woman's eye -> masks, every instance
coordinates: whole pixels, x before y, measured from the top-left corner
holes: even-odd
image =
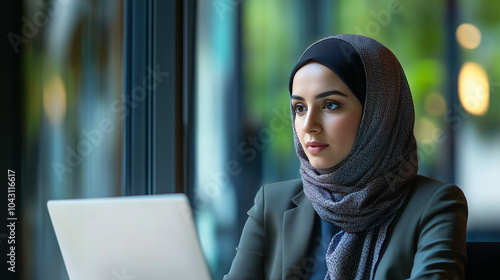
[[[303,105],[299,103],[300,104],[296,104],[294,107],[295,112],[299,114],[304,113],[306,110],[305,106],[303,106]]]
[[[338,106],[338,105],[331,101],[327,101],[326,103],[325,101],[324,108],[328,110],[333,110],[337,108]]]

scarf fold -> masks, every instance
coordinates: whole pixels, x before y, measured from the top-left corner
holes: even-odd
[[[387,235],[388,228],[411,190],[417,173],[418,165],[415,139],[413,134],[414,118],[414,108],[410,90],[404,72],[394,54],[380,43],[364,36],[344,34],[319,40],[308,48],[303,55],[313,46],[331,39],[343,40],[353,46],[362,58],[366,77],[366,95],[362,118],[353,148],[348,156],[335,166],[327,169],[316,169],[310,164],[298,138],[293,124],[295,148],[301,164],[300,171],[306,196],[310,199],[317,214],[324,220],[340,227],[344,232],[335,247],[333,238],[327,251],[326,260],[328,272],[324,279],[373,279],[382,246]],[[295,121],[295,116],[292,109],[292,125]]]

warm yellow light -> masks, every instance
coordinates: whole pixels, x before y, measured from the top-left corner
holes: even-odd
[[[481,41],[481,33],[479,29],[475,26],[471,24],[467,23],[463,23],[457,28],[456,33],[456,38],[459,44],[463,47],[467,49],[474,49],[478,47]]]
[[[440,116],[444,114],[446,110],[447,106],[447,104],[445,100],[441,94],[437,93],[431,93],[426,96],[425,101],[425,108],[427,113],[431,115],[438,116]]]
[[[461,68],[458,79],[458,88],[460,101],[464,109],[468,112],[475,115],[482,115],[487,112],[489,105],[489,83],[486,71],[481,65],[471,62],[466,62]]]
[[[53,77],[45,84],[43,94],[43,105],[45,113],[50,121],[54,124],[59,124],[63,119],[65,115],[66,109],[66,93],[64,85],[62,79],[57,75]]]
[[[429,119],[425,117],[421,117],[416,120],[416,121],[414,129],[414,134],[417,141],[423,143],[428,143],[435,142],[435,138],[434,140],[433,135],[434,134],[437,128],[435,124]]]

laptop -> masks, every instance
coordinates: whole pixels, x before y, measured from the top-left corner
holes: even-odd
[[[191,210],[187,197],[183,194],[169,194],[165,195],[134,196],[107,198],[59,200],[50,200],[47,204],[50,216],[70,280],[143,280],[166,279],[178,280],[201,279],[210,279],[210,274],[202,253]]]

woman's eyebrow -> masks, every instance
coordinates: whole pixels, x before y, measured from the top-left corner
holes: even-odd
[[[291,95],[291,99],[303,101],[304,101],[306,100],[302,97],[297,95]]]
[[[333,91],[328,91],[320,93],[315,96],[315,99],[321,99],[331,95],[340,95],[345,97],[349,97],[347,95],[341,92],[336,90],[331,90]]]
[[[324,98],[331,95],[340,95],[345,97],[349,97],[347,95],[337,90],[331,90],[333,91],[329,91],[323,92],[318,94],[314,97],[316,100]],[[291,95],[291,99],[296,100],[304,101],[306,100],[302,97],[297,95]]]

